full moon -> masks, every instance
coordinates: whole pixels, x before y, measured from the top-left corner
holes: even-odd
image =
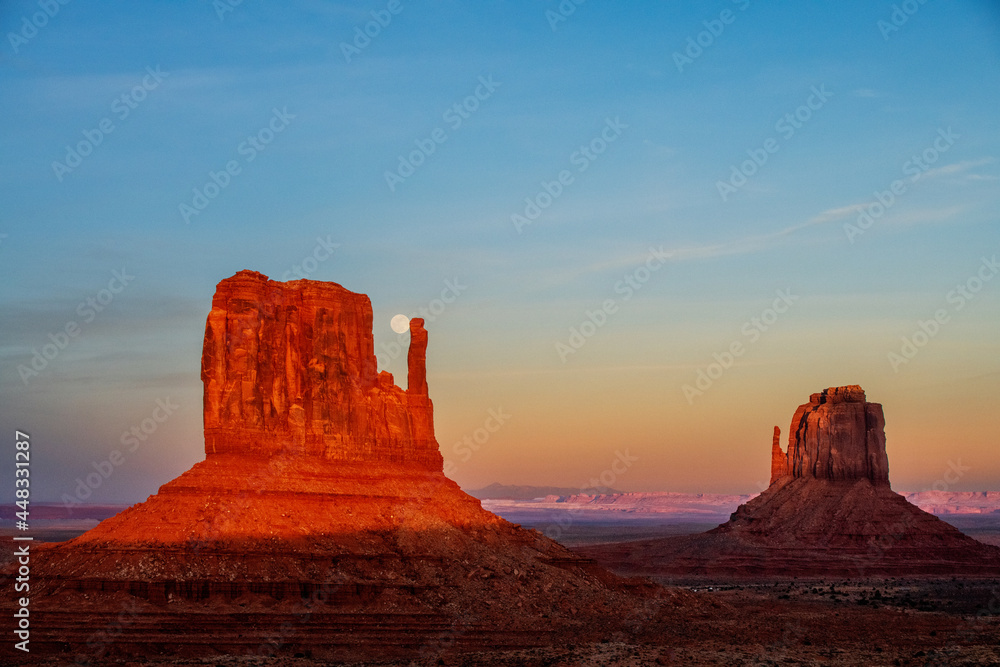
[[[409,318],[402,314],[398,314],[391,318],[390,325],[393,331],[399,334],[406,332],[409,328]]]

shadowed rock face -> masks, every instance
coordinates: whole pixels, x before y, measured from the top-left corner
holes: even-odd
[[[242,271],[218,284],[206,325],[201,374],[205,386],[204,401],[205,446],[207,455],[228,454],[270,456],[282,451],[340,461],[399,462],[441,471],[443,463],[433,432],[433,407],[428,395],[424,364],[427,338],[421,318],[411,321],[411,348],[409,354],[409,390],[397,388],[390,373],[377,373],[372,332],[373,315],[370,300],[337,284],[306,280],[282,283],[252,271]]]
[[[787,474],[788,467],[786,453],[781,449],[780,440],[780,428],[775,425],[773,435],[772,446],[771,475],[769,484],[773,484],[774,482]]]
[[[788,449],[783,470],[777,453],[772,447],[772,483],[785,476],[843,481],[866,479],[878,484],[889,484],[884,428],[885,421],[881,404],[867,402],[865,393],[859,385],[831,388],[810,396],[810,402],[798,407],[791,421]]]
[[[809,402],[798,407],[791,421],[788,453],[780,448],[780,430],[775,426],[771,450],[771,484],[761,495],[738,507],[727,522],[706,533],[577,549],[622,574],[772,576],[829,576],[1000,574],[1000,549],[973,540],[942,520],[917,508],[889,487],[882,406],[868,401],[859,385],[827,389],[811,396]]]

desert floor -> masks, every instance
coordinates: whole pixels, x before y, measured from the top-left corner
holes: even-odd
[[[627,633],[562,634],[552,645],[525,649],[470,652],[455,650],[447,636],[414,652],[412,659],[380,660],[376,654],[367,662],[342,663],[312,652],[255,657],[220,655],[196,658],[129,659],[127,646],[117,646],[116,655],[105,655],[100,664],[141,665],[234,665],[303,666],[338,664],[351,665],[501,665],[510,666],[635,665],[1000,665],[1000,580],[947,578],[806,579],[760,580],[661,579],[657,582],[682,594],[683,604],[650,603],[648,618],[636,618]],[[560,524],[560,541],[569,546],[682,534],[710,528],[716,524],[692,519],[592,516],[575,513],[571,518],[523,508],[503,513],[507,519],[544,531]],[[955,523],[964,531],[988,541],[1000,531],[1000,517],[961,517]],[[61,529],[35,538],[67,539],[81,531]],[[11,664],[50,664],[40,655]],[[11,544],[7,536],[0,543]]]

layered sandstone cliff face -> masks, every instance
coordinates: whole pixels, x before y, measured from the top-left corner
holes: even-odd
[[[32,616],[47,633],[31,646],[71,660],[59,651],[82,651],[94,663],[89,637],[125,604],[139,610],[112,645],[100,649],[130,655],[309,652],[328,661],[395,658],[436,661],[441,652],[487,646],[527,646],[551,642],[552,633],[586,627],[594,619],[643,614],[634,587],[537,532],[527,531],[485,510],[442,473],[424,362],[428,339],[421,319],[411,319],[407,391],[397,388],[390,373],[376,373],[370,300],[339,285],[306,280],[284,284],[246,270],[220,282],[208,317],[202,362],[206,459],[160,488],[156,494],[66,543],[40,546],[32,553]],[[620,621],[592,623],[594,627],[610,628]]]
[[[619,572],[633,574],[780,576],[830,576],[1000,574],[1000,549],[976,541],[936,517],[917,508],[889,487],[882,405],[867,402],[864,391],[855,385],[825,389],[797,409],[790,424],[788,452],[781,451],[779,429],[775,427],[771,450],[771,484],[762,494],[737,508],[728,522],[702,534],[582,548],[577,550]]]
[[[810,402],[799,406],[793,416],[789,430],[789,444],[783,467],[779,452],[772,451],[772,482],[786,476],[844,481],[867,479],[876,484],[889,484],[884,428],[885,421],[881,404],[867,402],[864,390],[859,385],[831,388],[810,396]],[[778,430],[775,426],[775,436],[777,440]]]
[[[433,435],[432,405],[428,395],[424,365],[427,336],[421,319],[412,319],[408,390],[399,389],[388,372],[377,373],[372,332],[372,307],[367,295],[353,293],[334,283],[303,280],[286,283],[271,281],[258,272],[243,271],[219,283],[206,324],[201,376],[205,386],[204,400],[205,454],[232,454],[265,456],[289,453],[340,461],[399,462],[439,471],[444,463]]]

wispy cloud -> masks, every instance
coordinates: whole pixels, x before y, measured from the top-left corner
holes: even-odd
[[[813,225],[817,225],[839,220],[853,215],[864,209],[871,202],[862,202],[825,210],[797,227],[803,227]]]
[[[865,201],[825,210],[800,223],[794,224],[766,234],[745,237],[719,243],[663,248],[672,255],[670,261],[693,261],[765,251],[786,239],[810,228],[819,227],[851,218],[870,205],[872,201]],[[964,204],[941,208],[928,208],[896,213],[886,223],[899,226],[933,223],[953,223],[967,208]],[[637,254],[621,257],[588,267],[586,272],[634,266],[643,261],[643,257]],[[956,173],[969,167],[961,167],[948,173]],[[987,163],[978,160],[976,165]]]
[[[941,208],[928,208],[905,211],[887,218],[881,223],[890,226],[909,226],[921,224],[945,224],[955,222],[967,207],[962,204]]]
[[[853,205],[840,209],[832,209],[801,223],[795,224],[766,234],[750,236],[717,243],[680,246],[652,245],[663,252],[669,254],[668,262],[704,260],[763,251],[775,245],[781,240],[807,228],[816,226],[845,216],[850,212],[858,210],[862,205]],[[614,270],[625,270],[639,266],[649,258],[649,249],[629,253],[619,253],[600,262],[596,262],[580,268],[574,275],[590,274]],[[846,213],[833,216],[834,211],[848,210]]]
[[[653,155],[665,158],[674,156],[677,152],[676,148],[674,147],[654,142],[646,138],[642,143],[650,150]]]
[[[731,241],[713,244],[689,246],[670,249],[674,260],[697,260],[764,251],[775,245],[782,240],[808,228],[815,227],[843,218],[858,210],[866,204],[853,204],[848,206],[827,210],[800,223],[794,224],[766,234],[745,237]]]
[[[921,174],[919,180],[925,180],[938,177],[961,174],[974,168],[995,162],[994,157],[988,157],[975,160],[971,160],[954,163],[931,169]],[[965,176],[966,180],[993,180],[988,178],[975,178],[979,174],[969,174]]]
[[[434,374],[436,379],[461,380],[466,380],[501,377],[517,377],[547,375],[558,376],[572,373],[587,374],[612,373],[659,373],[673,371],[685,371],[696,370],[702,367],[697,363],[667,364],[598,365],[589,366],[583,365],[568,365],[555,368],[513,368],[498,370],[485,370],[447,371]],[[741,360],[737,365],[742,366],[761,366],[766,365],[770,362]]]

